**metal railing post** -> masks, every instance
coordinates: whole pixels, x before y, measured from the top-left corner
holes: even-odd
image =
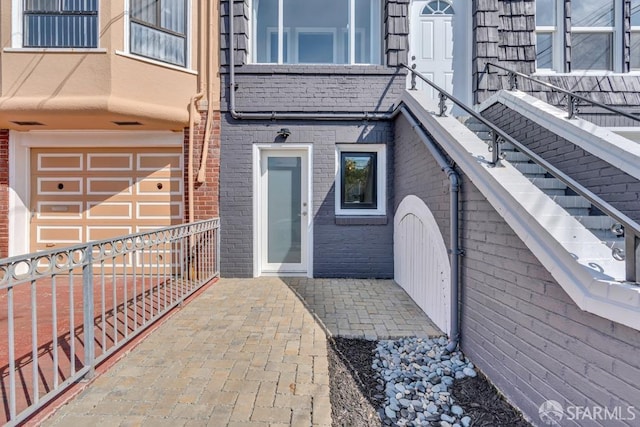
[[[492,130],[491,133],[492,137],[491,146],[492,159],[490,163],[491,166],[497,166],[501,158],[500,147],[500,137],[497,132]]]
[[[517,74],[513,73],[514,72],[509,72],[509,83],[510,91],[516,90],[518,89],[518,85]]]
[[[411,72],[411,86],[410,90],[416,90],[416,74],[413,72]],[[412,70],[415,70],[416,66],[415,62],[413,65],[412,63]],[[412,59],[415,60],[415,56],[413,56]]]
[[[630,282],[640,283],[640,240],[636,234],[630,230],[625,233],[625,262],[626,280]]]
[[[448,98],[444,93],[440,92],[439,92],[438,96],[439,98],[439,102],[438,104],[439,108],[439,112],[438,116],[441,117],[446,117],[446,113],[448,106],[447,108],[446,102]]]
[[[577,103],[578,99],[577,98],[570,94],[568,94],[567,99],[568,117],[566,118],[571,119],[575,118],[576,112]]]
[[[220,222],[218,222],[218,226],[214,230],[216,241],[216,254],[215,252],[216,260],[216,273],[219,277],[220,273],[220,243],[221,239],[220,232]]]
[[[83,320],[84,342],[84,364],[90,368],[85,378],[91,379],[95,374],[95,351],[94,308],[95,299],[93,277],[93,245],[89,244],[84,248],[85,252],[84,261],[82,269],[83,287]]]

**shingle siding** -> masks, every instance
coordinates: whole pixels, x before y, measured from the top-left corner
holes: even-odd
[[[460,242],[465,254],[461,259],[461,300],[462,350],[490,379],[493,383],[537,425],[542,424],[538,415],[538,407],[548,399],[556,400],[566,407],[570,405],[606,408],[622,407],[625,414],[628,406],[635,407],[636,420],[605,421],[606,425],[636,425],[640,398],[636,388],[640,377],[640,358],[623,356],[637,354],[640,349],[640,332],[580,310],[467,177],[462,175],[461,195]],[[449,211],[443,207],[448,200],[447,180],[404,118],[396,119],[395,141],[396,175],[395,182],[396,206],[406,194],[416,194],[430,207],[444,237],[448,234]],[[572,421],[565,418],[562,425],[598,425],[604,422]]]
[[[640,181],[601,159],[593,155],[567,140],[555,134],[524,116],[499,103],[497,103],[483,111],[482,115],[520,142],[603,199],[636,221],[640,221]]]

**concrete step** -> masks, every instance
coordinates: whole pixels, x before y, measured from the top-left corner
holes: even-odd
[[[521,152],[517,151],[507,151],[503,149],[503,153],[504,151],[506,155],[506,160],[512,163],[527,163],[532,162],[530,158],[525,154]]]
[[[576,196],[559,195],[550,197],[558,204],[564,208],[585,208],[590,209],[592,205],[589,201],[581,196]]]
[[[513,166],[522,173],[527,176],[536,177],[545,177],[546,173],[546,170],[540,166],[536,164],[530,163],[514,163]]]
[[[543,190],[559,190],[566,191],[568,187],[561,181],[555,178],[542,178],[536,177],[538,178],[531,178],[530,181],[539,188]]]
[[[593,230],[610,230],[611,226],[615,223],[615,220],[608,216],[602,215],[593,216],[580,216],[575,218],[588,229]]]

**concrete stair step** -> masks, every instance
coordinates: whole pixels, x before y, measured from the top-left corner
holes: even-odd
[[[506,155],[506,160],[512,163],[527,163],[531,162],[530,158],[525,154],[521,152],[517,151],[507,151],[503,149],[503,153],[504,151]]]
[[[585,208],[590,209],[592,205],[589,201],[581,196],[575,196],[560,195],[550,197],[557,203],[564,208]]]
[[[602,215],[593,216],[580,216],[575,218],[588,229],[593,230],[610,230],[611,226],[615,223],[615,220],[608,216]]]
[[[518,170],[525,175],[532,175],[532,177],[544,177],[547,173],[545,169],[540,166],[536,164],[530,163],[514,163],[513,166]]]
[[[566,191],[568,187],[561,181],[555,178],[541,178],[537,177],[535,178],[531,178],[530,181],[539,188],[545,190],[559,190]]]

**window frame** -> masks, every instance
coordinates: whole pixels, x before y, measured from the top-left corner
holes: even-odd
[[[335,216],[382,216],[386,215],[387,196],[387,157],[386,153],[387,149],[387,144],[350,143],[336,144],[335,155],[335,178],[334,182],[335,204]],[[342,208],[342,201],[343,177],[342,158],[342,153],[376,153],[375,198],[377,202],[376,208]]]
[[[175,67],[179,69],[189,69],[191,61],[191,30],[192,26],[191,11],[191,0],[184,0],[185,8],[184,36],[171,30],[165,29],[158,25],[153,25],[140,20],[133,17],[131,12],[132,10],[131,0],[125,0],[125,13],[126,17],[125,34],[125,54],[137,58],[160,65],[170,67]],[[131,29],[133,23],[164,33],[174,36],[184,38],[184,64],[178,64],[138,53],[131,50],[132,40],[133,35]],[[158,16],[161,13],[157,12]]]
[[[98,11],[90,13],[96,15],[96,47],[57,47],[25,46],[25,42],[26,33],[24,24],[25,16],[25,0],[12,0],[11,5],[11,29],[12,27],[10,48],[5,48],[4,50],[18,49],[28,51],[63,51],[86,52],[100,52],[105,51],[100,45],[101,9],[99,0],[97,1]]]
[[[536,51],[536,73],[543,74],[547,73],[578,74],[593,74],[598,75],[624,72],[624,0],[614,0],[613,11],[613,27],[573,27],[567,28],[564,10],[564,0],[554,0],[555,20],[555,26],[535,26],[536,42],[538,34],[552,34],[552,68],[538,68]],[[583,34],[600,34],[607,33],[612,35],[612,65],[610,69],[575,69],[572,61],[570,73],[568,69],[569,65],[565,56],[566,47],[565,34],[570,38],[572,33]]]
[[[284,26],[283,5],[285,0],[278,0],[278,19],[277,26],[269,25],[268,30],[269,38],[275,28],[278,40],[278,53],[276,62],[259,62],[257,58],[257,10],[254,6],[256,0],[250,0],[250,22],[248,34],[250,41],[248,55],[250,63],[260,65],[270,64],[294,66],[299,65],[318,65],[341,66],[366,65],[384,65],[384,59],[382,42],[384,34],[382,3],[378,0],[371,0],[372,7],[378,7],[376,20],[371,19],[372,39],[369,46],[360,47],[361,53],[369,51],[372,58],[376,57],[379,62],[356,62],[356,24],[355,10],[356,6],[356,0],[348,0],[349,17],[348,32],[333,27],[327,28],[315,26],[311,27],[300,27]],[[300,29],[306,30],[310,28],[327,33],[332,32],[334,36],[334,63],[321,63],[317,64],[303,63],[298,63],[298,34]],[[347,40],[348,51],[346,55],[348,59],[347,63],[335,63],[342,55],[340,38],[343,34],[347,35]],[[289,62],[284,62],[284,33],[288,34],[288,40],[287,53]],[[270,43],[267,43],[267,57],[269,61],[272,55]]]

